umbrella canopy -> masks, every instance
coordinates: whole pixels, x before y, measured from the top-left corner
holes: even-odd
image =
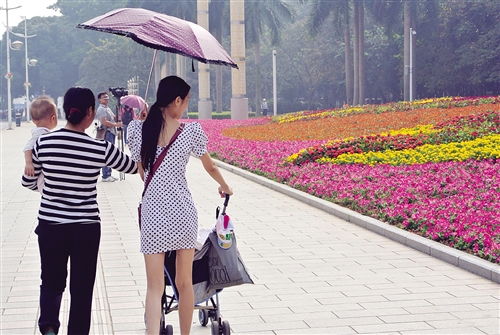
[[[237,66],[213,35],[202,27],[194,23],[175,17],[140,8],[121,8],[109,12],[78,25],[77,28],[88,29],[105,32],[128,37],[141,44],[154,49],[183,55],[199,61],[205,63],[225,65],[237,68]]]
[[[135,95],[127,95],[120,98],[120,102],[122,105],[126,105],[132,108],[138,108],[139,110],[143,110],[146,105],[146,103],[142,97]]]

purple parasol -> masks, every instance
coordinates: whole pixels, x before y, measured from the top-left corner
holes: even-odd
[[[120,101],[122,105],[126,105],[132,108],[137,108],[142,111],[147,104],[142,97],[135,95],[127,95],[120,98]]]
[[[128,37],[141,44],[154,49],[183,55],[199,61],[205,63],[224,65],[238,68],[234,62],[213,35],[202,27],[194,23],[175,17],[140,8],[121,8],[109,12],[78,25],[77,28],[95,30]]]

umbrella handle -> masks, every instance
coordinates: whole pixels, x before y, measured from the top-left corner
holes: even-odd
[[[144,100],[147,101],[147,97],[150,85],[155,63],[158,51],[159,50],[155,49],[152,63],[149,76],[147,85],[145,95]]]
[[[229,194],[225,194],[224,208],[225,207],[229,206],[228,205],[229,200],[230,196]]]

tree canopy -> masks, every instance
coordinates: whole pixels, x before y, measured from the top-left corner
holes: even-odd
[[[83,85],[97,91],[113,86],[126,86],[128,80],[139,75],[141,94],[144,93],[153,51],[126,38],[99,32],[76,29],[76,25],[115,8],[124,7],[143,7],[184,17],[189,20],[195,20],[196,2],[192,0],[186,2],[141,0],[85,1],[58,0],[52,7],[61,11],[62,16],[32,18],[27,20],[27,34],[36,36],[28,40],[28,57],[38,59],[37,66],[29,67],[30,94],[39,95],[44,92],[54,97],[62,96],[69,86]],[[423,9],[416,11],[417,19],[414,52],[415,99],[447,95],[476,96],[500,94],[500,10],[497,0],[465,1],[441,0],[438,4],[438,10],[430,14]],[[250,101],[257,98],[255,52],[259,52],[262,73],[260,90],[263,97],[270,97],[272,90],[272,49],[277,50],[277,82],[279,111],[284,112],[337,106],[346,100],[346,40],[339,30],[332,28],[340,22],[339,16],[321,16],[322,24],[315,26],[316,34],[313,38],[309,33],[311,24],[310,17],[314,2],[300,4],[295,1],[283,1],[297,14],[294,22],[284,24],[279,35],[264,24],[259,29],[261,33],[260,48],[247,48],[247,95]],[[364,19],[366,86],[365,97],[370,101],[396,101],[402,99],[404,70],[403,57],[403,18],[389,22],[381,19],[383,10],[366,4]],[[25,68],[24,52],[11,50],[12,98],[24,96]],[[230,71],[224,68],[222,88],[224,110],[229,109],[230,93]],[[228,28],[218,27],[225,33],[218,35],[226,50],[230,50]],[[7,81],[1,80],[2,109],[6,109]],[[197,101],[197,76],[189,74],[193,90],[192,102]],[[24,21],[12,28],[13,32],[24,34]],[[2,71],[6,73],[6,52],[0,52]],[[222,17],[211,17],[211,22],[223,23]],[[0,51],[6,49],[4,34]],[[273,47],[278,38],[281,43]],[[352,39],[347,42],[352,45]]]

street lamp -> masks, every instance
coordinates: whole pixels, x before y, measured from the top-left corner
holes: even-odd
[[[410,49],[410,55],[409,74],[409,100],[412,101],[413,101],[413,78],[412,80],[413,74],[413,62],[412,57],[413,53],[412,46],[412,38],[415,33],[416,35],[416,31],[413,30],[413,28],[410,28],[410,35],[409,39]]]
[[[6,129],[12,130],[12,110],[11,87],[11,82],[12,74],[10,71],[10,47],[11,49],[10,42],[9,34],[8,11],[19,8],[22,6],[10,8],[8,6],[8,0],[6,0],[6,8],[0,8],[0,10],[6,10],[6,37],[7,59],[7,72],[5,76],[7,80],[7,84],[8,114],[8,128]]]
[[[11,32],[13,34],[17,36],[25,39],[24,46],[25,44],[25,74],[26,80],[24,84],[25,88],[25,110],[27,121],[30,121],[30,117],[29,108],[30,107],[29,92],[30,82],[29,84],[28,67],[30,66],[34,66],[39,62],[35,59],[28,59],[28,48],[27,39],[36,36],[36,35],[27,36],[27,29],[26,16],[24,16],[25,30],[24,35]],[[16,41],[11,44],[17,43],[20,44],[19,50],[23,43],[19,41]]]

